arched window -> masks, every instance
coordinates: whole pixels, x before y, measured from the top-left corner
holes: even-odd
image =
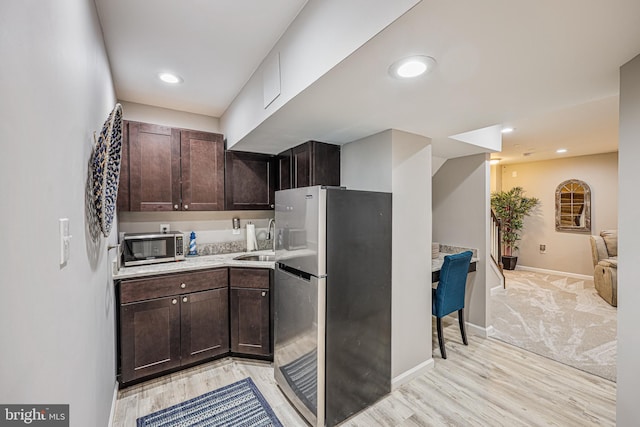
[[[566,231],[591,232],[590,187],[585,182],[575,179],[571,179],[561,183],[556,189],[556,231]]]

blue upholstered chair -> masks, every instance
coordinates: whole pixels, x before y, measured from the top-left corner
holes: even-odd
[[[439,345],[442,357],[447,359],[443,336],[441,319],[445,316],[455,311],[458,311],[458,317],[463,343],[468,346],[464,323],[464,313],[466,280],[472,256],[471,250],[457,254],[444,256],[444,262],[440,272],[440,279],[437,288],[432,290],[432,313],[437,319],[437,332]]]

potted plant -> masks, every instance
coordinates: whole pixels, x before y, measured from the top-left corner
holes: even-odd
[[[495,192],[491,194],[491,206],[498,218],[500,219],[502,251],[502,262],[505,269],[510,270],[514,270],[517,262],[517,256],[513,256],[518,248],[517,243],[521,239],[521,234],[524,224],[524,217],[530,214],[533,209],[539,204],[539,199],[532,197],[525,197],[523,187],[515,187],[507,191]]]

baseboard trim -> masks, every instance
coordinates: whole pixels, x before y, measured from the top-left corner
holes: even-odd
[[[415,378],[426,373],[426,372],[434,367],[434,362],[433,358],[431,358],[410,369],[392,379],[391,384],[391,390],[393,391],[397,389],[401,386],[409,382]]]
[[[107,426],[112,427],[114,419],[118,392],[118,383],[116,380],[114,387],[114,389],[112,401],[109,419]]]
[[[520,270],[527,271],[543,273],[548,274],[553,274],[562,275],[570,277],[575,278],[586,280],[593,280],[593,276],[574,273],[560,271],[538,268],[534,267],[522,266],[516,266],[516,270]]]
[[[496,286],[490,289],[490,296],[494,296],[495,295],[499,292],[503,291],[506,289],[502,286]]]
[[[465,322],[467,333],[468,331],[471,335],[478,336],[485,338],[489,337],[493,332],[493,328],[494,327],[490,326],[486,328],[467,322]]]

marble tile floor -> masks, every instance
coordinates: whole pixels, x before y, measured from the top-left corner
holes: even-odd
[[[616,381],[617,337],[617,310],[604,301],[597,293],[592,280],[585,280],[557,274],[551,274],[519,270],[505,271],[506,288],[493,292],[490,301],[490,323],[494,329],[493,337],[541,355],[603,377],[612,381]]]
[[[615,383],[490,338],[484,339],[469,335],[469,347],[462,344],[457,323],[445,328],[448,359],[440,359],[436,345],[434,349],[435,367],[389,394],[374,405],[345,421],[342,426],[380,427],[403,426],[419,427],[436,426],[615,426],[616,388]],[[134,427],[137,418],[250,376],[254,381],[285,427],[301,427],[306,425],[274,383],[272,364],[241,359],[223,359],[133,386],[119,392],[116,406],[113,426]]]

